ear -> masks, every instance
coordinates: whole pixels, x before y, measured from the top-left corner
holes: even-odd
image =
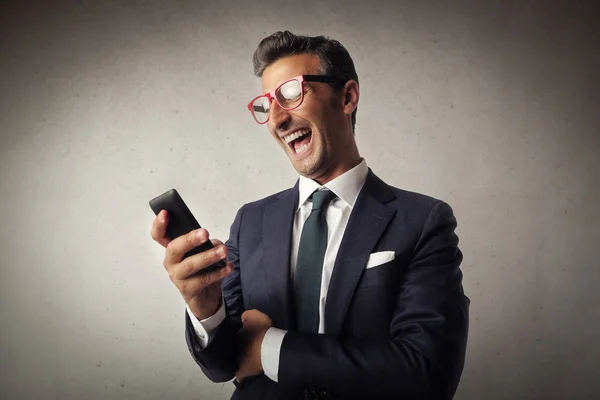
[[[350,115],[357,107],[360,95],[358,82],[354,80],[349,80],[344,86],[342,90],[343,94],[343,102],[342,106],[345,114]]]

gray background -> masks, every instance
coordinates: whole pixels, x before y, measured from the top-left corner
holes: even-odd
[[[153,216],[147,200],[175,186],[212,237],[224,239],[239,206],[293,185],[297,174],[265,128],[254,123],[244,105],[260,91],[260,81],[252,76],[251,55],[260,39],[281,28],[304,34],[325,34],[343,42],[355,60],[361,84],[356,138],[362,155],[377,174],[392,185],[441,198],[452,204],[459,222],[465,290],[472,301],[469,346],[457,399],[591,399],[600,396],[597,367],[600,354],[599,194],[600,98],[599,14],[595,2],[547,1],[419,1],[388,2],[294,1],[250,2],[181,1],[173,2],[56,2],[4,5],[0,26],[0,190],[0,285],[1,363],[0,398],[130,399],[228,399],[234,385],[209,383],[189,355],[184,340],[184,303],[162,267],[163,249],[149,237]]]

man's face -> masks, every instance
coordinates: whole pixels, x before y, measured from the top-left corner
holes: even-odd
[[[344,171],[339,172],[344,164],[344,159],[349,143],[353,138],[347,115],[343,112],[341,96],[335,94],[332,86],[325,83],[304,81],[304,100],[298,108],[288,111],[281,108],[277,102],[273,100],[267,125],[270,132],[288,156],[297,172],[305,177],[325,183]],[[264,93],[271,91],[287,80],[302,74],[319,74],[319,57],[308,54],[300,54],[282,58],[265,69],[262,78],[262,88]],[[287,143],[292,134],[305,134],[304,136]]]

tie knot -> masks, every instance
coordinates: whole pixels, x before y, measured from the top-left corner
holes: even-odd
[[[312,205],[312,210],[321,210],[326,208],[329,203],[336,195],[330,190],[323,190],[321,191],[316,191],[311,195],[313,204]]]

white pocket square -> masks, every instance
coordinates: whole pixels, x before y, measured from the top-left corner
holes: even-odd
[[[367,269],[372,268],[391,261],[395,259],[395,251],[381,251],[383,252],[378,252],[370,254],[367,264],[365,268]]]

